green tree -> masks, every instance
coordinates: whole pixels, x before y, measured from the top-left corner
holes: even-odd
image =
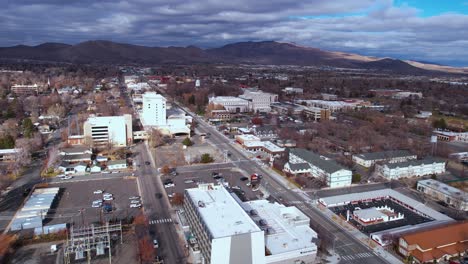
[[[361,181],[361,174],[357,173],[356,173],[352,175],[352,181],[353,183],[357,183]]]
[[[210,163],[214,161],[213,157],[210,157],[212,156],[208,153],[205,153],[201,155],[201,157],[200,162],[203,163]]]
[[[182,142],[183,145],[188,146],[192,146],[193,144],[193,143],[190,139],[189,137],[186,137]]]
[[[15,142],[14,138],[10,135],[9,134],[2,138],[0,138],[0,149],[10,149],[15,147]]]
[[[27,138],[31,138],[33,134],[34,130],[34,126],[30,118],[25,118],[22,123],[23,133],[23,135]]]

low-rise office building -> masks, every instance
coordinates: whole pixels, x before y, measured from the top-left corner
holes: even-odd
[[[442,260],[448,260],[453,257],[465,254],[468,249],[468,237],[467,233],[468,227],[468,221],[435,228],[401,236],[398,242],[398,252],[406,257],[411,257],[417,263],[437,263]]]
[[[388,179],[397,179],[405,177],[418,177],[427,175],[444,173],[446,164],[445,160],[438,159],[434,158],[426,158],[421,160],[412,160],[404,162],[392,163],[386,163],[381,165],[377,165],[377,170],[380,174]]]
[[[259,200],[242,203],[234,194],[230,194],[224,187],[212,184],[201,184],[198,188],[186,189],[185,194],[184,207],[185,217],[196,240],[197,248],[201,251],[204,263],[222,264],[253,263],[285,264],[290,263],[314,263],[317,252],[317,233],[309,227],[310,219],[295,207],[289,207],[264,200]]]
[[[85,140],[90,141],[89,143],[97,147],[104,147],[109,145],[118,147],[122,147],[127,146],[132,143],[133,139],[132,122],[132,116],[128,114],[121,116],[107,116],[103,117],[93,116],[89,117],[84,124],[84,134]]]
[[[303,94],[303,88],[291,87],[284,87],[286,88],[282,89],[282,93],[283,91],[284,93],[289,95],[294,94]]]
[[[468,193],[464,191],[433,179],[427,179],[418,181],[417,186],[417,190],[433,198],[441,201],[445,203],[450,205],[459,210],[468,211]]]
[[[375,164],[377,162],[387,162],[392,163],[401,162],[405,162],[405,161],[417,159],[417,155],[412,154],[408,151],[404,150],[396,150],[394,151],[390,151],[376,152],[357,154],[352,156],[353,161],[357,164],[362,166],[368,168]]]
[[[37,94],[39,91],[39,87],[37,84],[29,85],[22,85],[16,84],[12,86],[11,87],[11,91],[16,94],[19,95],[30,95]]]
[[[436,137],[437,135],[437,140],[441,141],[454,142],[461,142],[468,143],[468,132],[461,132],[443,131],[436,130],[433,132]]]
[[[277,94],[267,93],[260,90],[254,89],[245,89],[243,94],[238,97],[248,101],[250,110],[254,112],[270,112],[271,110],[271,104],[278,101],[278,96]]]
[[[265,263],[265,248],[264,233],[234,199],[228,191],[223,187],[210,184],[202,184],[197,188],[189,189],[185,190],[184,210],[192,233],[195,237],[197,241],[205,263],[220,264],[235,264],[239,263],[252,264],[261,264]]]
[[[338,187],[343,187],[351,185],[352,179],[352,172],[330,159],[307,150],[303,149],[291,149],[289,153],[289,161],[285,164],[284,169],[287,172],[293,174],[308,174],[314,177],[325,179],[328,186],[333,188]]]

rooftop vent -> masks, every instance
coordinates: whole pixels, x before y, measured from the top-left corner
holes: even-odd
[[[198,201],[198,206],[202,208],[206,207],[205,206],[205,203],[202,201]]]

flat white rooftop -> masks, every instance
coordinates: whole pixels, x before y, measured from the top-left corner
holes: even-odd
[[[310,219],[294,206],[289,207],[276,203],[271,203],[266,200],[256,200],[243,203],[245,209],[255,210],[258,216],[251,216],[257,221],[261,219],[265,220],[267,228],[265,231],[265,245],[272,255],[306,249],[311,251],[311,253],[316,253],[317,247],[314,242],[317,237],[317,233],[309,227]]]
[[[197,207],[197,209],[201,216],[205,224],[214,238],[218,238],[240,234],[256,232],[261,232],[260,228],[257,226],[249,216],[234,199],[225,188],[221,186],[207,185],[204,189],[201,184],[198,188],[188,189],[186,190],[189,197]]]
[[[374,199],[379,198],[389,198],[391,197],[411,207],[415,210],[420,212],[436,220],[452,220],[450,217],[428,207],[423,204],[396,191],[391,189],[384,189],[378,190],[365,192],[346,194],[342,195],[326,197],[318,199],[320,202],[328,207],[333,207],[348,204],[354,201],[361,201]]]
[[[424,179],[426,180],[421,180],[417,182],[418,186],[422,185],[428,188],[430,188],[446,195],[454,199],[462,200],[468,202],[468,194],[464,191],[441,182],[431,179]]]

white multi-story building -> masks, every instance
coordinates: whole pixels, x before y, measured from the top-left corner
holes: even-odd
[[[295,207],[289,207],[276,203],[271,203],[265,200],[259,200],[242,203],[238,198],[228,192],[224,187],[211,184],[202,184],[197,188],[185,190],[184,212],[192,233],[196,238],[205,263],[221,264],[254,263],[270,263],[274,264],[299,263],[314,263],[317,251],[316,241],[317,233],[309,227],[310,219]]]
[[[157,126],[162,127],[166,126],[167,122],[166,111],[166,99],[161,95],[154,92],[147,92],[142,95],[143,106],[142,107],[142,114],[141,118],[144,125],[147,126]]]
[[[385,177],[389,179],[396,179],[404,177],[418,177],[426,175],[445,173],[445,167],[446,163],[444,160],[432,158],[427,158],[422,160],[410,160],[405,162],[391,163],[386,163],[382,165],[377,165],[377,171]]]
[[[190,129],[187,125],[187,119],[184,112],[179,110],[175,108],[170,108],[163,96],[154,92],[145,92],[142,96],[143,105],[141,111],[140,118],[144,127],[150,129],[154,128],[158,129],[162,132],[168,134],[174,135],[175,134],[190,134]]]
[[[29,85],[24,85],[16,84],[12,86],[11,87],[11,91],[19,95],[31,94],[35,94],[39,92],[39,87],[37,84]]]
[[[287,88],[282,89],[283,92],[287,94],[303,94],[303,88],[289,87],[285,87]]]
[[[287,207],[281,204],[276,203],[272,203],[266,200],[254,200],[242,204],[242,206],[265,233],[265,246],[268,253],[265,258],[265,263],[273,264],[300,263],[315,263],[317,251],[317,234],[314,230],[310,228],[310,219],[296,207],[292,206]]]
[[[261,264],[265,263],[265,248],[264,233],[241,207],[224,187],[210,184],[200,184],[199,188],[189,189],[185,190],[184,210],[190,227],[193,234],[196,238],[204,260],[202,263],[221,264],[235,264],[239,263],[248,264]]]
[[[418,181],[417,186],[417,190],[433,198],[437,199],[446,203],[454,207],[459,210],[468,211],[468,193],[464,191],[433,179],[427,179]]]
[[[110,145],[120,147],[126,146],[132,143],[133,139],[132,122],[132,115],[126,114],[122,116],[106,116],[104,117],[92,116],[87,119],[84,124],[84,134],[85,140],[89,141],[94,146],[106,146]]]
[[[249,102],[249,107],[252,111],[257,112],[270,112],[271,110],[271,103],[279,101],[278,100],[278,95],[257,90],[246,89],[243,94],[238,97],[244,99]]]
[[[403,162],[411,160],[417,159],[417,155],[412,154],[408,151],[404,150],[396,150],[394,151],[389,151],[377,152],[357,154],[352,156],[353,161],[358,164],[364,167],[369,168],[377,162],[385,161],[390,163]]]
[[[209,98],[209,103],[211,103],[217,105],[222,105],[225,109],[231,113],[240,113],[249,111],[249,101],[241,98],[230,96],[216,96],[218,97],[213,97]]]
[[[332,188],[338,187],[342,187],[351,185],[352,179],[352,172],[330,159],[307,150],[303,149],[291,149],[289,155],[289,161],[285,164],[284,169],[287,172],[293,174],[309,174],[314,177],[325,179],[328,186]]]

